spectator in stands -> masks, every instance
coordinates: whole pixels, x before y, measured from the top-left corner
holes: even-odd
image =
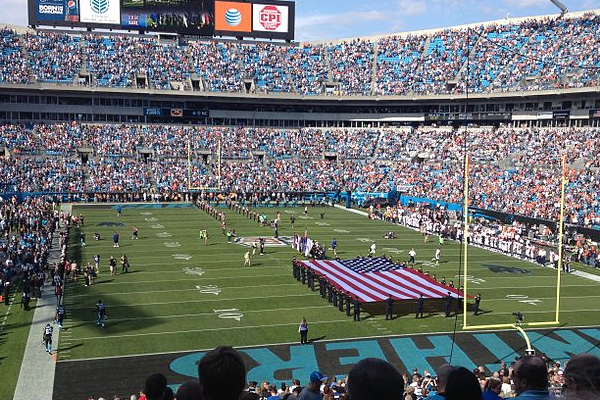
[[[455,368],[448,364],[443,364],[438,368],[437,373],[437,393],[429,397],[432,400],[446,400],[446,388],[448,380],[449,375]]]
[[[567,400],[575,400],[600,399],[600,359],[590,354],[583,354],[573,356],[566,366],[564,373],[566,381],[564,386],[566,389],[566,396]]]
[[[240,397],[246,385],[246,369],[243,361],[237,351],[230,347],[226,346],[220,346],[207,353],[199,362],[198,367],[199,381],[201,389],[202,400],[238,400]]]
[[[173,393],[171,389],[167,387],[167,379],[162,373],[156,373],[151,375],[146,379],[144,388],[143,392],[145,393],[147,400],[167,400],[173,398]]]
[[[181,385],[178,389],[175,395],[176,400],[201,400],[201,390],[199,382],[196,380],[190,380]]]
[[[448,380],[446,385],[445,396],[445,400],[481,400],[482,396],[481,387],[475,375],[470,371],[463,367],[456,367],[448,376]]]
[[[483,400],[501,400],[500,394],[502,391],[502,383],[499,379],[493,378],[486,378],[483,395]]]
[[[323,375],[319,371],[315,371],[310,374],[309,383],[301,392],[298,397],[299,400],[321,400],[322,398],[321,390],[320,389],[322,384],[328,380],[327,376]]]
[[[358,362],[350,371],[348,375],[348,392],[352,400],[367,400],[371,399],[392,400],[401,399],[404,388],[404,381],[400,373],[390,364],[383,360],[375,358],[367,358]]]
[[[545,363],[540,357],[534,356],[525,356],[517,361],[512,372],[512,379],[514,383],[517,395],[516,400],[544,400],[551,399],[548,389],[548,371]]]

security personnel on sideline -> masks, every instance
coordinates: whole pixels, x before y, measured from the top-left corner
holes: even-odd
[[[351,301],[352,301],[349,293],[346,293],[345,297],[346,303],[346,316],[348,316],[348,318],[351,314]]]
[[[445,297],[445,317],[449,317],[451,316],[452,298],[451,294],[449,291]]]
[[[393,320],[393,307],[394,301],[390,294],[386,300],[386,312],[385,319],[388,320]]]
[[[481,294],[479,293],[478,292],[475,298],[474,310],[474,314],[475,316],[478,315],[481,299]]]
[[[360,305],[361,305],[359,300],[356,296],[353,303],[354,307],[354,321],[360,321]]]
[[[423,318],[424,304],[425,299],[424,298],[422,294],[421,293],[417,301],[417,310],[415,318]]]

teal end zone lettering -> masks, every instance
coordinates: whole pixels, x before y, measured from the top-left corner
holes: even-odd
[[[198,378],[198,369],[197,364],[200,359],[205,355],[205,352],[197,352],[199,353],[194,353],[175,359],[177,360],[172,361],[169,367],[175,373],[193,378]]]
[[[356,349],[359,354],[356,356],[339,357],[340,365],[352,365],[365,358],[373,357],[386,360],[386,358],[379,344],[374,340],[369,340],[365,341],[339,342],[326,343],[326,350],[337,350]]]
[[[580,329],[579,331],[584,334],[593,338],[597,340],[600,340],[600,329]],[[596,348],[595,346],[594,349]]]
[[[168,387],[172,389],[173,393],[176,393],[180,386],[182,386],[182,384],[171,384],[166,386],[168,386]]]
[[[568,360],[572,355],[584,353],[588,353],[596,356],[600,356],[600,349],[596,348],[594,344],[588,341],[571,330],[558,330],[553,332],[564,341],[555,340],[537,332],[530,332],[529,335],[533,347],[547,355],[551,360]],[[582,331],[583,333],[587,334],[586,332]]]
[[[505,363],[510,364],[518,354],[495,334],[475,334],[474,337],[478,341],[497,358],[498,361],[505,361]],[[501,365],[500,363],[485,364],[487,369],[492,372],[499,370]]]
[[[259,364],[248,372],[247,377],[247,381],[262,381],[266,380],[271,382],[276,380],[275,373],[282,370],[292,370],[292,379],[298,379],[302,381],[306,381],[312,371],[318,370],[318,363],[313,345],[306,345],[302,346],[289,346],[290,356],[289,361],[284,361],[267,348],[241,350],[245,353]]]
[[[476,366],[457,344],[454,345],[453,356],[450,361],[450,353],[452,346],[452,339],[447,336],[428,336],[427,339],[432,343],[433,347],[429,349],[422,349],[417,347],[411,338],[403,338],[391,339],[390,343],[408,371],[416,368],[420,371],[426,370],[434,372],[434,368],[427,362],[427,358],[438,357],[443,357],[450,364],[463,366],[472,371]]]

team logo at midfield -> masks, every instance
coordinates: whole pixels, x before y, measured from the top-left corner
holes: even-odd
[[[124,226],[124,223],[117,222],[113,222],[105,221],[106,222],[101,222],[97,224],[97,226],[104,227],[120,227]]]
[[[107,12],[109,8],[109,0],[89,0],[91,8],[94,12],[99,14],[103,14]]]
[[[509,267],[505,266],[497,265],[484,264],[484,266],[488,268],[491,272],[497,273],[510,274],[515,274],[530,275],[531,271],[526,269],[514,267]]]
[[[265,241],[265,247],[282,247],[291,246],[291,237],[287,236],[281,236],[277,238],[271,237],[265,237],[261,238]],[[258,247],[261,237],[239,237],[234,239],[234,243],[244,246],[251,247],[255,242]]]

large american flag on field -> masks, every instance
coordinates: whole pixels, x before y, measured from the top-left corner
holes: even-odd
[[[463,293],[458,290],[442,284],[430,277],[413,269],[402,267],[384,258],[358,258],[349,260],[338,261],[332,260],[312,260],[300,261],[304,266],[312,270],[319,275],[323,276],[337,288],[356,296],[363,302],[382,302],[390,296],[396,300],[416,299],[422,294],[424,298],[444,298],[449,291],[454,298],[463,297]]]

